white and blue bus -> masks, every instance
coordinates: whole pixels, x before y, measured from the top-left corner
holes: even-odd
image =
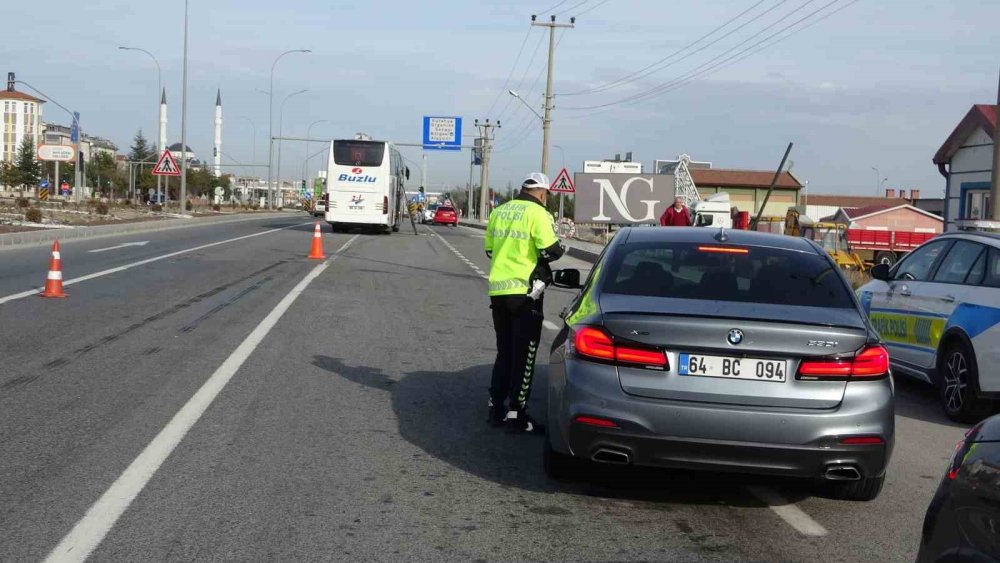
[[[335,232],[355,228],[367,228],[385,232],[398,231],[406,209],[404,182],[409,176],[409,172],[400,153],[392,143],[384,141],[375,141],[366,135],[359,134],[352,140],[333,140],[330,147],[326,191],[323,197],[326,204],[325,219]]]

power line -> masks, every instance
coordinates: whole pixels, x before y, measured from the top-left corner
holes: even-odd
[[[748,8],[702,36],[665,57],[649,65],[616,80],[596,87],[585,90],[559,94],[565,96],[571,96],[595,93],[613,88],[632,81],[646,75],[645,71],[652,69],[680,54],[734,22],[768,0],[759,0]],[[762,13],[714,41],[695,51],[692,55],[714,44],[784,4],[787,0],[782,0]],[[672,66],[672,64],[657,70]]]
[[[490,115],[493,109],[500,98],[506,91],[510,80],[514,73],[520,60],[522,54],[528,38],[532,30],[532,26],[528,26],[524,37],[522,41],[514,62],[511,69],[504,82],[502,87],[493,101],[489,109],[485,114]]]
[[[564,4],[570,0],[562,0],[555,5],[545,10],[543,10],[536,13],[538,13],[543,14],[548,13]]]
[[[581,16],[587,13],[608,2],[610,0],[603,0],[588,8],[583,11],[576,14],[576,18],[577,17]]]
[[[706,77],[767,49],[821,22],[860,1],[861,0],[852,0],[848,3],[818,18],[782,37],[757,49],[753,49],[800,23],[808,18],[841,0],[834,0],[819,9],[784,28],[738,53],[718,63],[707,69],[676,79],[656,93],[663,93],[677,89],[698,79]],[[606,109],[577,116],[579,117],[588,116],[605,112],[617,104],[605,104]],[[624,103],[631,103],[641,100],[635,99]]]
[[[576,4],[551,15],[557,16],[575,9],[591,1],[592,0],[584,0]]]
[[[774,27],[807,5],[817,0],[807,0],[806,2],[769,25],[740,42],[691,70],[685,75],[658,85],[645,91],[611,102],[589,106],[567,107],[563,109],[576,110],[583,110],[596,109],[645,99],[681,81],[699,74],[700,70],[706,67]],[[833,0],[827,4],[775,32],[733,56],[724,60],[724,62],[747,51],[822,11],[841,0]]]
[[[545,33],[540,34],[540,35],[531,57],[515,89],[519,91],[525,80],[536,58],[540,48],[545,38]],[[512,98],[508,98],[507,102],[501,110],[500,115],[498,115],[497,120],[501,120],[508,110],[512,102]]]

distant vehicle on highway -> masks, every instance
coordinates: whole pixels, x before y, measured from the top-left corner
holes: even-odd
[[[951,462],[926,512],[917,563],[929,563],[943,561],[996,561],[1000,556],[1000,416],[994,416],[969,430],[956,449]]]
[[[564,313],[565,326],[554,342],[549,371],[548,428],[544,457],[546,472],[554,478],[572,475],[582,461],[766,474],[815,479],[835,498],[867,501],[879,496],[894,441],[894,401],[888,354],[833,259],[817,244],[803,238],[747,231],[681,227],[668,229],[624,228],[614,237],[581,286],[577,270],[556,271],[555,285],[583,289]]]
[[[858,294],[875,327],[880,333],[890,353],[894,371],[912,376],[937,386],[943,410],[952,419],[965,422],[976,422],[991,413],[995,399],[1000,398],[1000,372],[994,367],[1000,365],[1000,234],[962,232],[939,235],[909,253],[897,265],[877,264],[871,271],[874,280],[859,289]]]
[[[326,202],[325,198],[316,200],[313,204],[312,215],[316,217],[324,216],[326,211]]]
[[[365,227],[383,231],[398,231],[404,214],[407,209],[404,186],[405,180],[409,178],[409,170],[395,146],[391,142],[371,140],[368,135],[358,134],[353,140],[332,140],[328,159],[327,192],[323,197],[326,220],[335,232],[354,227]]]
[[[436,225],[446,225],[457,226],[459,221],[457,213],[453,207],[445,206],[443,205],[436,208],[432,222]]]
[[[423,221],[429,223],[433,222],[435,214],[439,206],[438,204],[432,204],[423,210]]]

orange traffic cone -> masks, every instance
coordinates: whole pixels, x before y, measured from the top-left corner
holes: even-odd
[[[67,297],[63,290],[60,249],[57,239],[53,246],[49,270],[44,290],[39,296],[54,298],[63,298]]]
[[[320,222],[316,222],[314,232],[312,246],[308,259],[325,259],[323,250],[321,230]]]

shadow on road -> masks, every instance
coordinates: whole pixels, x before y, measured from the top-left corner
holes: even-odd
[[[938,397],[937,387],[907,376],[894,375],[895,391],[896,396],[895,411],[898,416],[956,428],[968,429],[971,425],[953,421],[945,415]]]
[[[480,365],[459,372],[421,371],[404,374],[397,380],[377,369],[349,366],[338,358],[316,355],[312,361],[314,365],[354,383],[389,393],[401,436],[430,455],[461,470],[502,485],[530,491],[548,493],[560,492],[582,496],[644,501],[664,505],[664,510],[669,510],[669,504],[714,505],[760,507],[764,504],[745,490],[748,485],[763,485],[777,490],[791,503],[812,495],[811,482],[754,476],[593,465],[582,479],[570,482],[555,482],[545,476],[541,465],[543,436],[510,435],[486,424],[487,391],[492,365]],[[531,404],[535,416],[544,420],[545,366],[539,366],[539,374]]]

